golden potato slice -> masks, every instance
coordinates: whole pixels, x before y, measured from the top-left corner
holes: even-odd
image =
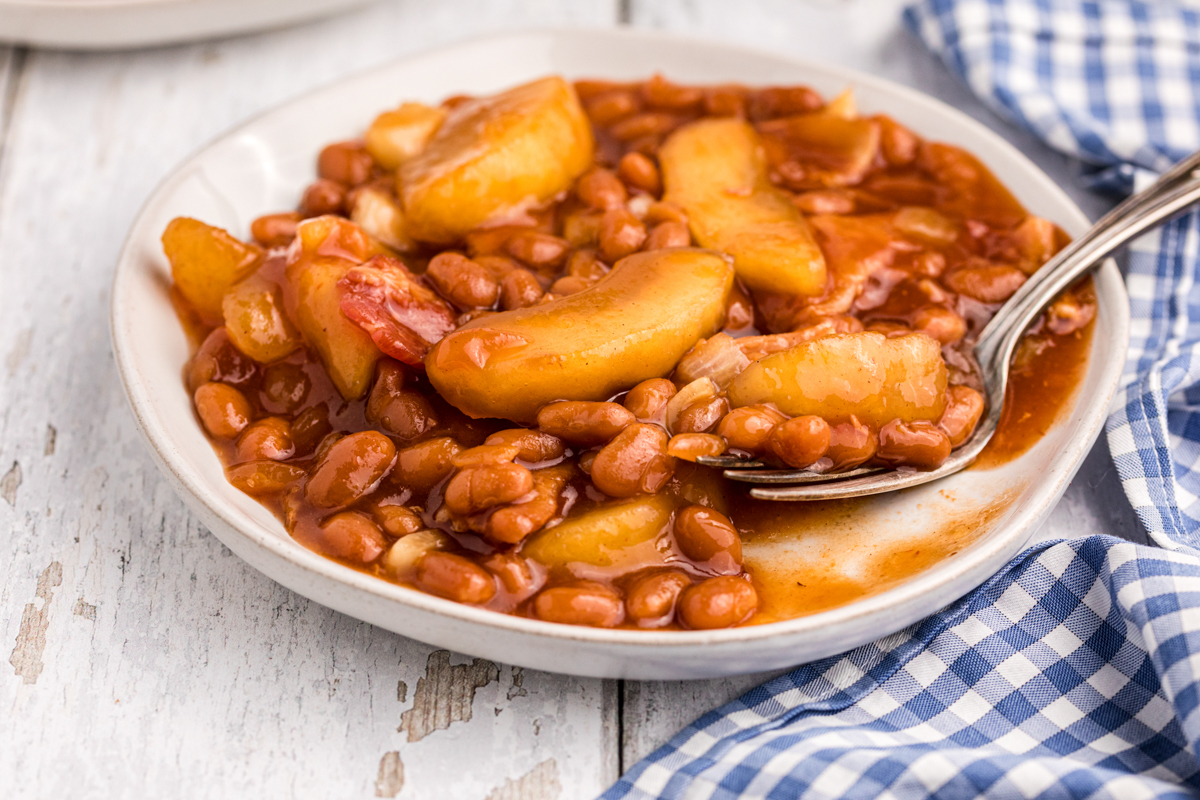
[[[603,401],[645,379],[665,376],[697,341],[716,332],[722,325],[726,300],[732,288],[734,270],[722,255],[701,249],[679,248],[635,254],[619,261],[608,275],[587,289],[551,302],[478,318],[442,339],[424,360],[430,381],[444,398],[469,416],[503,418],[532,426],[539,407],[557,400]]]
[[[347,400],[356,399],[364,396],[370,384],[380,353],[369,335],[343,315],[340,306],[344,290],[337,285],[354,264],[346,263],[314,263],[300,273],[297,283],[297,321],[307,340],[316,350],[339,393]]]
[[[208,324],[219,324],[222,320],[222,304],[224,296],[231,286],[255,270],[263,259],[263,250],[257,246],[240,241],[224,230],[187,217],[177,217],[168,224],[162,236],[163,249],[168,259],[176,288]]]
[[[243,353],[260,363],[269,363],[285,357],[302,345],[300,334],[286,314],[282,294],[278,285],[259,274],[255,273],[234,286],[226,293],[223,303],[225,326],[234,345]]]
[[[345,317],[340,308],[345,290],[337,284],[351,268],[378,252],[378,248],[359,227],[341,217],[325,216],[303,221],[296,230],[300,246],[291,254],[286,270],[286,278],[294,287],[297,301],[296,322],[306,341],[316,350],[336,388],[345,399],[356,399],[366,394],[380,353],[369,334]]]
[[[356,192],[350,215],[351,220],[380,243],[400,253],[409,253],[417,249],[417,245],[407,234],[403,213],[399,203],[388,193],[370,185]]]
[[[774,403],[782,412],[791,416],[818,415],[834,425],[849,421],[850,416],[876,428],[894,419],[938,421],[945,408],[947,370],[937,341],[919,332],[888,339],[880,333],[864,332],[827,336],[766,357],[750,365],[728,388],[728,397],[733,408],[762,403]]]
[[[767,177],[767,165],[760,139],[752,126],[737,118],[702,119],[676,130],[660,149],[659,157],[666,189],[665,199],[685,208],[692,233],[700,244],[732,255],[738,276],[751,289],[789,294],[818,295],[826,288],[826,263],[803,216],[784,192],[772,186]]]
[[[594,148],[592,130],[572,86],[557,76],[523,85],[491,97],[473,99],[455,107],[422,151],[399,167],[398,184],[410,235],[417,240],[435,243],[451,243],[484,222],[516,215],[532,205],[543,203],[569,188],[574,179],[591,166]]]
[[[628,562],[638,562],[655,555],[654,541],[668,531],[671,516],[678,504],[676,499],[664,494],[606,503],[582,514],[569,516],[556,526],[536,533],[521,547],[521,554],[551,568],[579,564],[603,568],[618,566]]]
[[[380,114],[372,123],[365,134],[365,145],[368,152],[378,165],[393,170],[420,152],[442,124],[446,116],[445,108],[432,107],[419,103],[404,103],[397,109]]]

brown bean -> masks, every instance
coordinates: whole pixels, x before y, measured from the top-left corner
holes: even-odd
[[[691,505],[680,510],[675,514],[674,529],[675,540],[680,549],[688,558],[721,574],[737,574],[741,571],[742,559],[742,543],[738,532],[728,517],[713,509],[698,505]]]
[[[423,520],[417,512],[405,506],[391,501],[380,503],[375,503],[372,507],[372,512],[376,521],[385,532],[394,537],[401,537],[425,528]]]
[[[296,227],[302,218],[300,214],[295,212],[283,212],[260,216],[251,223],[251,235],[259,243],[265,247],[287,247],[296,236]]]
[[[725,440],[730,448],[746,451],[755,454],[760,454],[767,449],[772,431],[780,423],[786,420],[785,416],[773,407],[754,405],[731,410],[720,422],[716,433]]]
[[[551,622],[609,628],[620,624],[624,618],[624,605],[621,598],[615,591],[600,583],[588,581],[581,581],[573,584],[553,587],[543,590],[534,600],[534,613],[539,619]]]
[[[592,208],[605,210],[623,206],[627,198],[627,192],[623,183],[612,171],[599,167],[595,167],[587,172],[578,179],[575,187],[575,191],[580,200]]]
[[[309,547],[329,557],[361,563],[370,563],[379,557],[387,547],[380,529],[370,518],[360,512],[340,512],[323,521],[319,527],[320,534],[315,535],[309,534],[311,540],[302,542]]]
[[[633,114],[640,109],[640,101],[632,92],[621,90],[616,90],[601,94],[589,99],[585,105],[586,112],[595,125],[606,127]]]
[[[627,595],[626,606],[629,617],[638,623],[639,627],[658,627],[671,623],[679,594],[692,582],[687,574],[677,570],[657,572],[641,577],[633,583]]]
[[[881,135],[881,150],[886,161],[893,166],[905,166],[912,163],[916,159],[921,140],[913,132],[886,116],[879,116]]]
[[[700,88],[676,84],[668,80],[661,75],[656,74],[642,84],[640,88],[642,98],[650,107],[681,112],[693,112],[699,110],[704,98],[704,91]]]
[[[947,388],[947,406],[937,426],[949,437],[951,447],[955,448],[962,444],[971,436],[983,413],[985,402],[982,394],[974,389],[963,385],[955,385]]]
[[[627,184],[655,196],[660,195],[662,190],[661,176],[658,169],[653,160],[641,153],[631,152],[624,155],[618,165],[618,175]]]
[[[398,452],[396,465],[390,479],[395,485],[412,490],[414,494],[426,494],[438,483],[448,476],[454,470],[452,458],[464,448],[452,437],[439,437],[420,442],[402,449]]]
[[[231,439],[237,436],[250,422],[252,411],[249,403],[243,394],[235,388],[223,383],[211,382],[202,385],[196,390],[193,397],[196,410],[201,422],[210,435],[217,438]]]
[[[518,602],[527,598],[539,589],[545,580],[544,568],[538,569],[529,560],[512,553],[493,553],[483,560],[483,566],[497,578],[502,588]]]
[[[645,221],[650,224],[657,224],[670,221],[687,224],[687,216],[683,209],[675,203],[663,201],[658,201],[650,204],[646,212]]]
[[[469,516],[502,504],[513,502],[528,494],[533,488],[533,475],[527,468],[513,463],[502,463],[486,466],[466,468],[457,472],[446,486],[445,505],[450,512],[462,516]]]
[[[691,242],[690,232],[685,224],[677,222],[665,222],[654,227],[647,237],[644,248],[648,251],[660,249],[690,246]]]
[[[820,95],[807,87],[797,86],[769,87],[749,92],[747,115],[754,121],[758,121],[796,115],[815,111],[825,105]]]
[[[306,409],[297,416],[291,426],[291,436],[297,455],[306,455],[312,452],[319,444],[332,430],[326,403],[322,402]]]
[[[705,433],[713,430],[729,411],[729,401],[724,397],[717,396],[691,404],[680,413],[673,428],[673,433]]]
[[[539,269],[550,269],[559,267],[565,262],[570,246],[565,239],[535,230],[523,230],[511,236],[506,243],[506,250],[512,257],[532,267]]]
[[[309,503],[319,508],[331,508],[345,506],[373,491],[393,467],[397,455],[395,446],[389,438],[376,431],[364,431],[345,436],[332,445],[318,462],[305,486],[305,496]]]
[[[671,437],[667,447],[668,455],[694,463],[701,456],[716,456],[725,452],[727,446],[724,440],[719,436],[705,433],[683,433]]]
[[[667,454],[668,435],[660,426],[635,422],[624,429],[598,453],[592,465],[591,476],[593,484],[601,491],[613,497],[628,497],[641,493],[653,494],[665,485],[674,472],[674,459]]]
[[[460,555],[432,549],[418,561],[414,582],[423,591],[461,603],[474,604],[487,603],[496,593],[496,579],[481,566]]]
[[[705,89],[704,94],[703,109],[705,116],[724,117],[736,116],[743,118],[746,114],[746,91],[743,87],[735,85],[712,87]]]
[[[405,371],[399,363],[388,359],[380,362],[377,371],[377,378],[368,399],[366,414],[367,420],[404,442],[415,440],[437,426],[438,419],[428,399],[418,391],[403,388]]]
[[[757,593],[750,582],[740,577],[730,576],[718,576],[693,585],[684,590],[679,600],[676,614],[688,627],[694,629],[715,629],[732,627],[748,619],[758,607]]]
[[[503,276],[516,269],[520,269],[520,265],[513,259],[507,256],[499,255],[479,255],[472,259],[476,263],[484,269],[497,280],[500,280]]]
[[[606,443],[611,440],[626,427],[635,421],[633,414],[621,405],[609,402],[579,401],[559,401],[545,406],[539,410],[537,417],[538,429],[574,445],[589,447]]]
[[[610,131],[615,138],[622,142],[627,143],[635,149],[640,149],[635,146],[638,140],[650,137],[662,137],[671,132],[682,123],[683,119],[677,115],[661,112],[645,112],[630,116],[616,123],[610,127]]]
[[[213,381],[238,386],[248,381],[255,375],[256,365],[251,359],[236,348],[224,326],[213,330],[206,338],[188,364],[186,369],[187,385],[193,392],[202,385]]]
[[[318,157],[318,173],[320,177],[348,186],[354,186],[364,183],[370,179],[373,165],[373,161],[364,144],[359,142],[348,141],[330,144],[323,148]]]
[[[961,339],[967,333],[967,324],[965,319],[953,310],[940,306],[933,305],[920,308],[914,312],[911,319],[914,330],[922,332],[937,340],[942,344],[951,344]]]
[[[667,404],[678,391],[673,382],[664,378],[644,380],[632,388],[624,399],[624,406],[641,422],[659,422],[663,420]]]
[[[831,430],[829,447],[825,455],[832,461],[832,470],[843,470],[856,467],[870,460],[875,455],[878,443],[877,437],[870,428],[851,416],[851,421],[834,426]]]
[[[342,184],[326,179],[319,179],[307,187],[302,196],[299,212],[304,218],[309,218],[332,214],[341,214],[345,208],[346,189]]]
[[[475,467],[514,462],[519,452],[519,447],[507,443],[489,444],[485,444],[466,449],[457,454],[452,460],[453,465],[457,468]]]
[[[587,208],[583,208],[566,214],[563,220],[562,229],[562,236],[572,247],[581,248],[594,246],[599,240],[603,211]]]
[[[551,286],[550,292],[555,295],[561,297],[577,293],[590,287],[593,282],[582,278],[568,275],[560,278]]]
[[[908,422],[893,420],[884,425],[879,431],[879,444],[876,457],[891,466],[911,466],[920,469],[934,469],[946,460],[952,449],[949,436],[933,423],[923,420]]]
[[[311,389],[311,380],[300,365],[286,362],[280,362],[270,365],[264,369],[260,397],[263,407],[271,413],[284,414],[293,414],[302,407]]]
[[[518,448],[516,457],[531,464],[558,459],[564,455],[565,449],[562,440],[550,434],[537,430],[521,428],[514,428],[491,434],[485,441],[485,445],[512,445]]]
[[[239,464],[226,469],[226,477],[229,483],[245,493],[254,496],[272,495],[281,492],[290,485],[303,478],[307,474],[303,468],[290,464],[267,460]]]
[[[529,271],[525,269],[516,269],[504,275],[500,282],[500,305],[506,310],[528,307],[537,304],[543,296],[543,291],[537,278]]]
[[[822,417],[807,415],[788,420],[776,426],[770,437],[770,446],[776,456],[793,468],[804,468],[812,465],[826,454],[831,440],[831,427]]]
[[[599,242],[601,255],[606,262],[613,263],[620,259],[637,251],[645,242],[647,235],[645,226],[624,207],[607,210],[602,218]]]
[[[449,251],[437,254],[430,262],[425,275],[441,295],[458,307],[464,309],[489,308],[495,304],[499,295],[499,283],[489,270],[459,253]]]
[[[610,269],[597,258],[596,251],[589,248],[585,248],[573,252],[567,263],[567,274],[572,277],[583,278],[593,283],[604,277]]]
[[[1002,303],[1011,297],[1027,279],[1026,274],[1016,267],[998,264],[982,263],[962,266],[942,276],[942,283],[950,290],[984,303]]]
[[[296,452],[291,437],[290,423],[281,417],[269,417],[257,421],[247,426],[238,439],[236,450],[236,458],[238,462],[265,460],[281,461],[291,457]]]

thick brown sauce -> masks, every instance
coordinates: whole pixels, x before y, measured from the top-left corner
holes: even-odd
[[[995,435],[971,469],[985,470],[1001,466],[1021,456],[1040,440],[1051,427],[1071,408],[1086,371],[1096,321],[1092,320],[1084,328],[1064,336],[1049,336],[1043,333],[1030,334],[1023,344],[1010,375],[1003,414]]]

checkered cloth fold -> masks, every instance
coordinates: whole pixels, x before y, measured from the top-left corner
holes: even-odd
[[[701,717],[627,772],[602,799],[701,798],[1145,798],[1190,797],[1200,791],[1200,394],[1200,290],[1195,279],[1200,245],[1200,215],[1192,213],[1135,242],[1129,258],[1128,281],[1133,321],[1129,360],[1107,429],[1119,476],[1145,528],[1163,550],[1102,536],[1039,544],[1021,554],[981,588],[915,626],[845,654],[802,666]],[[1169,1],[1156,4],[1113,0],[923,0],[905,12],[906,22],[974,91],[1004,115],[1085,164],[1085,182],[1104,191],[1126,192],[1200,146],[1200,12]]]

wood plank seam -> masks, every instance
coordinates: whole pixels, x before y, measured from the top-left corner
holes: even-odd
[[[29,53],[26,47],[14,47],[9,52],[6,65],[0,64],[0,185],[4,184],[9,135],[15,115],[20,86],[26,71],[25,68]],[[0,215],[4,209],[0,205]]]

